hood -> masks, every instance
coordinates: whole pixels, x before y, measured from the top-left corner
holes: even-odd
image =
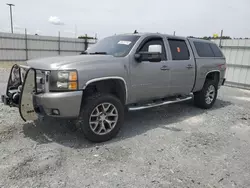
[[[100,62],[101,61],[109,61],[114,59],[116,57],[114,57],[110,55],[79,55],[75,56],[61,56],[44,58],[34,59],[27,61],[27,65],[31,67],[36,69],[47,70],[56,70],[60,69],[61,66],[79,63],[83,64],[96,63]]]

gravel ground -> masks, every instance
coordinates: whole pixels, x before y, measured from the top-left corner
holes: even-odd
[[[233,88],[222,87],[219,93],[219,98],[213,108],[209,110],[203,110],[193,107],[192,102],[177,104],[141,111],[128,113],[125,124],[118,137],[108,142],[100,144],[92,144],[85,140],[79,132],[71,132],[60,122],[49,120],[33,123],[24,123],[19,116],[17,109],[7,107],[0,103],[0,188],[23,187],[49,187],[54,188],[68,187],[72,188],[79,187],[97,188],[102,187],[108,188],[115,187],[146,187],[150,188],[185,187],[209,187],[213,188],[220,187],[250,187],[250,92]],[[0,69],[0,93],[4,92],[9,70]]]

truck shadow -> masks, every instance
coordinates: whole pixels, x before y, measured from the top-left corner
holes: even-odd
[[[144,134],[146,135],[148,131],[153,129],[160,128],[170,131],[177,132],[182,131],[182,128],[171,127],[171,124],[184,121],[188,121],[190,117],[191,118],[199,115],[231,105],[232,103],[218,99],[211,110],[204,110],[197,108],[193,106],[192,101],[188,101],[183,103],[168,105],[160,107],[153,108],[140,111],[130,112],[127,113],[125,119],[125,123],[117,137],[109,141],[104,143],[94,144],[86,140],[81,132],[79,131],[72,132],[65,126],[65,122],[60,121],[51,119],[46,119],[42,121],[37,121],[33,123],[28,123],[24,124],[23,128],[23,132],[26,137],[28,137],[37,142],[37,144],[44,144],[52,142],[55,142],[64,146],[74,148],[86,148],[104,145],[108,144],[129,138]]]

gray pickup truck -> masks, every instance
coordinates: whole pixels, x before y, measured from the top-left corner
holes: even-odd
[[[127,110],[139,110],[187,100],[194,98],[194,102],[198,107],[207,109],[213,106],[217,96],[217,91],[222,84],[223,86],[225,79],[226,61],[224,56],[216,44],[210,41],[193,38],[186,38],[156,33],[142,34],[137,33],[111,36],[103,39],[80,55],[63,57],[61,56],[31,60],[27,61],[27,65],[13,65],[8,82],[6,94],[2,96],[2,100],[6,105],[18,107],[21,117],[25,120],[35,120],[40,116],[46,116],[76,120],[80,126],[86,138],[91,141],[96,142],[106,141],[116,136],[122,125],[124,120],[124,112]]]

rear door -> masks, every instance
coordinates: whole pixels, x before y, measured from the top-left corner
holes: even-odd
[[[191,48],[187,40],[185,39],[172,38],[168,38],[167,40],[171,54],[171,58],[168,62],[168,65],[170,69],[170,74],[169,89],[170,95],[187,94],[191,92],[194,85],[195,79],[195,62],[193,54],[191,50]]]
[[[20,98],[19,109],[20,115],[24,121],[28,121],[29,120],[33,121],[37,119],[38,117],[34,109],[33,100],[33,95],[36,91],[36,72],[34,69],[30,68],[31,69],[28,69],[25,75],[24,80],[21,91]]]

